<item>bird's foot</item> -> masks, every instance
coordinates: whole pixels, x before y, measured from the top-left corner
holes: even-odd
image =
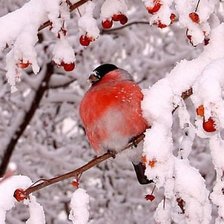
[[[109,149],[108,151],[107,149],[107,153],[109,153],[114,160],[116,157],[117,152],[114,150]]]
[[[135,148],[137,147],[139,142],[138,141],[138,136],[134,136],[136,137],[131,138],[129,142],[132,143]]]

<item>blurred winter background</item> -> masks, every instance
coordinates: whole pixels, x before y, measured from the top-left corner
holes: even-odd
[[[93,42],[89,47],[84,48],[79,43],[78,27],[76,22],[78,15],[77,9],[71,14],[72,18],[68,25],[68,36],[76,54],[76,69],[71,72],[66,72],[55,65],[51,67],[52,49],[57,38],[47,28],[38,33],[39,40],[36,49],[38,56],[38,62],[41,68],[40,74],[34,75],[30,67],[23,71],[21,82],[17,83],[18,92],[10,93],[10,87],[6,80],[5,57],[8,52],[7,48],[0,56],[0,145],[0,159],[8,149],[13,151],[7,173],[22,174],[28,176],[34,181],[43,178],[49,178],[80,167],[95,156],[88,143],[78,115],[79,102],[89,85],[87,81],[88,75],[99,64],[109,62],[129,71],[142,88],[147,88],[163,77],[182,59],[192,59],[201,52],[202,47],[194,47],[189,44],[186,38],[186,29],[180,29],[177,23],[166,29],[159,29],[155,26],[150,26],[145,23],[148,19],[148,14],[143,4],[137,0],[128,0],[128,14],[129,22],[137,22],[122,29],[113,29],[109,31],[101,30],[102,34],[97,41]],[[151,192],[152,186],[141,186],[137,181],[132,165],[122,154],[115,159],[110,159],[85,173],[81,179],[80,186],[87,190],[91,198],[90,221],[95,224],[110,224],[114,223],[131,224],[154,224],[153,213],[161,198],[161,192],[155,192],[156,200],[149,202],[144,199],[145,195]],[[44,208],[48,224],[60,224],[69,223],[68,219],[70,198],[74,189],[68,180],[42,190],[36,193],[39,202]],[[196,138],[190,158],[190,164],[199,169],[206,182],[207,188],[211,190],[215,178],[215,174],[208,151],[207,141]],[[28,212],[22,204],[7,214],[7,224],[14,224],[24,223],[28,216]],[[27,1],[17,0],[0,0],[0,15],[2,16],[22,6]],[[174,122],[173,132],[174,142],[178,150],[178,141],[182,133]],[[49,68],[54,70],[49,82],[46,78]],[[220,1],[220,13],[224,4]],[[222,14],[217,13],[222,21]],[[34,105],[40,101],[38,108]],[[102,1],[97,1],[97,4],[102,4]],[[1,30],[2,34],[8,30]],[[187,106],[191,107],[190,101]]]

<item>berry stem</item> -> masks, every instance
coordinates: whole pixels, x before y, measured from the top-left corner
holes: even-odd
[[[197,11],[199,6],[200,0],[198,0],[195,10],[196,13]]]
[[[154,185],[154,186],[151,193],[153,196],[154,191],[156,187],[156,185]]]
[[[166,197],[164,195],[163,202],[163,210],[165,210]]]
[[[82,16],[80,11],[78,7],[77,9],[78,13],[80,17]]]

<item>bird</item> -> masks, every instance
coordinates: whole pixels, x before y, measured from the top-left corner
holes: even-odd
[[[119,68],[113,64],[102,64],[93,70],[89,77],[89,79],[91,86],[84,95],[80,103],[79,112],[82,123],[88,140],[91,146],[95,151],[97,153],[104,153],[111,150],[118,152],[120,151],[148,128],[151,127],[143,117],[141,107],[141,102],[143,99],[143,94],[140,87],[134,82],[131,75],[126,70]],[[140,158],[136,159],[137,154],[131,157],[133,157],[132,161],[138,180],[140,184],[147,184],[151,182],[144,174],[145,166],[140,162]]]

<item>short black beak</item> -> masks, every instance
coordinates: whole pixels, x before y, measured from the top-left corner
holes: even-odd
[[[97,83],[95,82],[99,81],[99,76],[98,78],[95,74],[91,74],[89,77],[89,81],[92,83]]]

